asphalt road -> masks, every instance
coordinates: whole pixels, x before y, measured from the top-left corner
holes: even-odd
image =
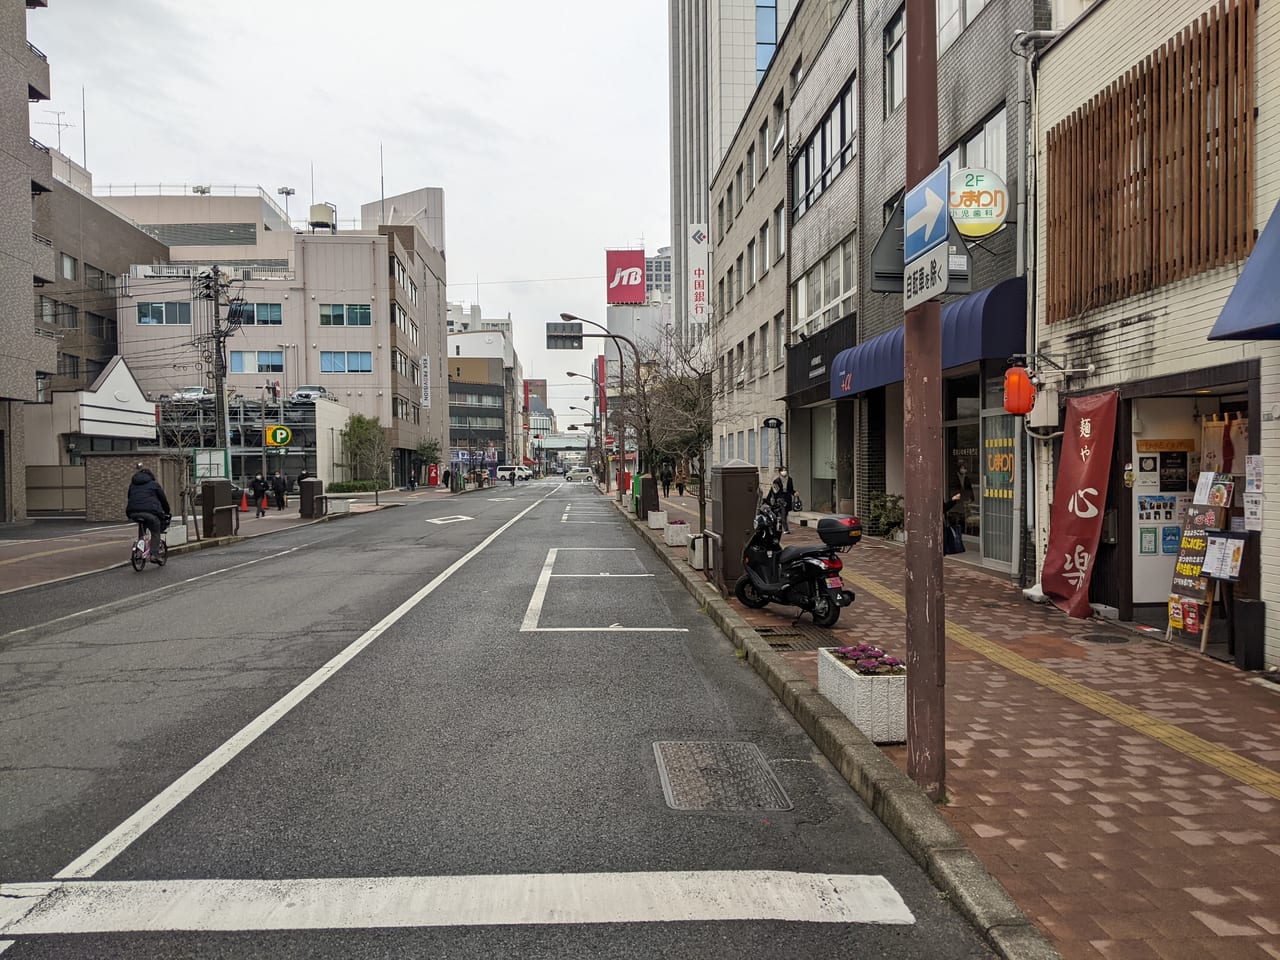
[[[10,957],[790,957],[988,957],[980,938],[939,894],[637,536],[591,485],[536,481],[360,516],[176,557],[162,570],[117,570],[0,598],[0,951]]]

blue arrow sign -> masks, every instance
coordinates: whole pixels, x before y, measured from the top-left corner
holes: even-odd
[[[946,240],[948,235],[950,164],[945,160],[935,171],[906,193],[903,206],[904,220],[903,254],[905,263],[909,264]]]

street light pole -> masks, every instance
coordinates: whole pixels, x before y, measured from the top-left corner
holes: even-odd
[[[606,494],[610,489],[604,437],[602,418],[599,414],[599,402],[603,389],[603,385],[592,376],[568,371],[567,375],[571,377],[578,377],[589,379],[596,388],[593,392],[593,421],[597,421],[598,441],[598,454],[601,458],[602,472],[605,478]]]

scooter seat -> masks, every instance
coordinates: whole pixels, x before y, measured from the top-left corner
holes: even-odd
[[[818,556],[827,554],[831,548],[824,546],[791,546],[783,548],[778,557],[779,563],[786,564],[808,556]]]

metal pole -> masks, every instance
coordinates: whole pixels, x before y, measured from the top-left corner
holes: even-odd
[[[907,739],[909,776],[936,802],[945,798],[945,616],[942,545],[944,490],[939,460],[942,452],[942,408],[940,306],[935,299],[912,308],[905,316],[904,340],[906,516],[907,535],[905,592],[908,695]],[[907,99],[906,182],[909,189],[925,179],[938,165],[936,0],[907,0],[906,13]]]
[[[261,466],[260,471],[265,481],[267,474],[267,461],[266,456],[267,450],[266,435],[265,431],[266,423],[266,385],[264,384],[260,389],[260,409],[261,431]]]

